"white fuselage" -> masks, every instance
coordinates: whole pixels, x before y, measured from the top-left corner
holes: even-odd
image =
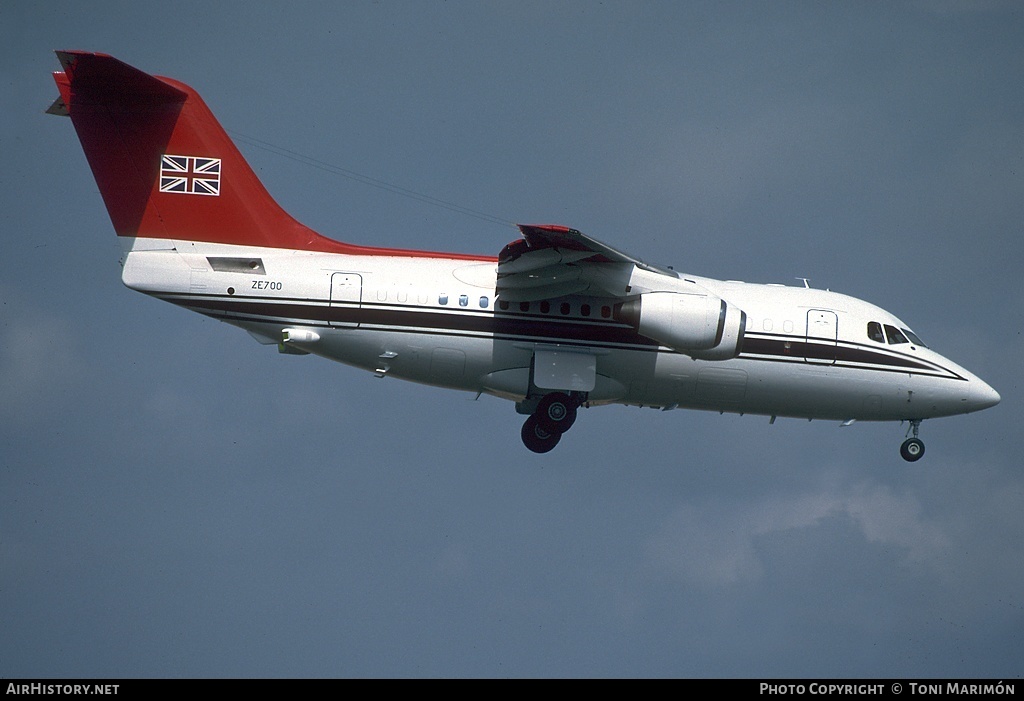
[[[965,413],[994,405],[999,395],[976,376],[919,343],[878,341],[869,337],[868,324],[907,329],[901,321],[878,307],[846,295],[807,288],[720,281],[679,274],[679,281],[634,267],[626,269],[632,294],[673,290],[676,283],[702,288],[746,312],[745,331],[738,357],[725,360],[698,360],[643,336],[615,316],[612,299],[577,295],[543,302],[504,302],[496,297],[496,261],[397,255],[344,255],[186,241],[128,238],[122,278],[127,286],[246,329],[263,343],[277,343],[283,352],[312,353],[387,376],[449,388],[487,393],[521,402],[536,393],[534,360],[540,350],[596,362],[596,378],[585,399],[588,405],[611,403],[839,420],[914,420]]]

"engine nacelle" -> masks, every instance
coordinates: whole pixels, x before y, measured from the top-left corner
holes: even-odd
[[[615,306],[615,318],[631,325],[640,333],[680,352],[699,359],[722,360],[738,356],[746,325],[746,313],[716,296],[708,294],[689,294],[673,292],[651,292]]]

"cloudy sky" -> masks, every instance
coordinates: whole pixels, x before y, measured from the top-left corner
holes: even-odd
[[[1017,2],[793,3],[649,2],[39,3],[0,1],[0,207],[4,245],[0,278],[0,676],[747,676],[1015,677],[1024,658],[1024,442],[1021,431],[1024,187],[1024,10]],[[804,421],[615,407],[588,410],[554,453],[537,457],[519,443],[520,418],[508,402],[386,380],[318,358],[281,356],[239,330],[129,291],[119,282],[119,247],[70,121],[42,114],[56,95],[54,49],[101,50],[149,72],[176,77],[198,88],[277,199],[297,218],[327,235],[360,244],[496,254],[517,232],[493,220],[564,223],[651,261],[706,276],[794,284],[796,277],[876,303],[903,318],[934,348],[981,376],[1002,394],[1002,404],[981,414],[924,422],[927,456],[911,466],[897,455],[905,426]],[[477,218],[340,176],[340,168],[489,215]],[[278,155],[281,148],[319,160],[320,168]]]

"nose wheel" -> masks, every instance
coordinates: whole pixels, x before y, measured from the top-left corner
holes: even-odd
[[[911,420],[911,430],[914,436],[909,438],[902,443],[900,450],[901,457],[908,462],[914,462],[920,459],[924,455],[925,449],[924,443],[918,438],[918,434],[921,420]]]
[[[576,396],[560,392],[546,394],[538,403],[534,412],[524,423],[521,433],[522,440],[528,449],[536,453],[546,453],[555,447],[563,434],[570,429],[575,422],[580,401]]]

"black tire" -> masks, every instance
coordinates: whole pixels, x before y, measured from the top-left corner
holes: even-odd
[[[914,462],[918,460],[924,455],[925,449],[924,443],[920,440],[916,438],[910,438],[903,442],[900,449],[900,453],[903,459],[909,462]]]
[[[540,401],[534,414],[542,427],[549,432],[563,434],[571,428],[577,417],[577,403],[565,393],[556,392],[544,396]]]
[[[523,442],[528,449],[536,453],[545,453],[550,451],[557,445],[561,438],[561,434],[557,432],[552,432],[548,431],[541,426],[535,414],[531,415],[524,423],[521,431],[521,435]]]

